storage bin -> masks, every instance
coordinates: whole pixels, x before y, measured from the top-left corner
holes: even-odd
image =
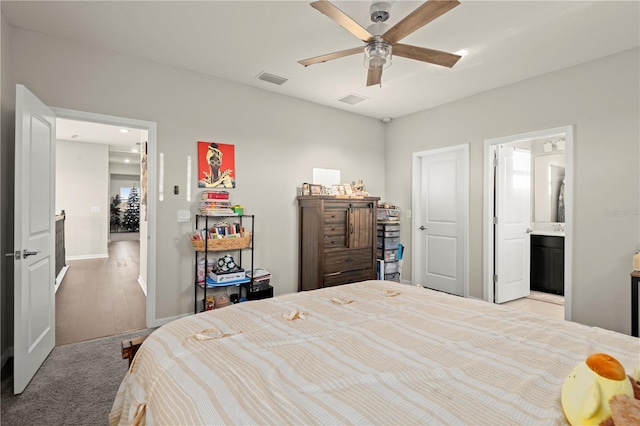
[[[389,220],[399,220],[400,213],[400,209],[388,209],[378,208],[377,211],[377,219],[382,221]]]
[[[378,231],[399,231],[400,229],[400,224],[398,223],[388,224],[390,223],[378,223],[377,228]]]
[[[397,249],[397,247],[399,243],[399,237],[388,237],[390,238],[382,237],[377,237],[377,247],[379,248],[390,249]]]
[[[377,232],[377,236],[380,237],[399,237],[400,235],[400,231],[398,230],[399,231],[378,230]]]
[[[395,262],[385,262],[384,265],[384,269],[385,277],[387,274],[391,274],[399,272],[399,265],[397,261],[393,261]]]
[[[399,282],[400,278],[400,273],[394,273],[390,274],[385,274],[385,278],[384,279],[386,280]]]
[[[397,260],[397,249],[391,249],[387,250],[377,249],[377,257],[378,259],[382,259],[385,261],[393,261]]]

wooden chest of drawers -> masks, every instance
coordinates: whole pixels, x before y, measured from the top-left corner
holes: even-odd
[[[376,221],[377,197],[368,197],[356,199],[325,196],[298,196],[300,225],[299,246],[299,290],[309,290],[376,278]]]

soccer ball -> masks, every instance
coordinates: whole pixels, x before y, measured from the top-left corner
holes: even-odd
[[[234,270],[237,266],[232,256],[228,255],[226,255],[218,259],[217,266],[218,270],[222,272],[228,272]]]

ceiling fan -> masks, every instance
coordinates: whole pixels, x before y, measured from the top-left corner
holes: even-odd
[[[336,52],[298,61],[302,65],[307,66],[359,53],[365,52],[365,60],[364,65],[368,69],[367,86],[381,85],[382,70],[391,64],[392,54],[403,57],[452,68],[462,56],[446,52],[420,47],[397,43],[402,39],[460,4],[458,0],[428,0],[391,28],[382,34],[371,34],[370,30],[364,28],[330,2],[325,0],[311,2],[312,7],[324,14],[364,42],[366,46]],[[379,2],[371,5],[371,19],[375,25],[368,27],[377,33],[382,23],[388,19],[389,3]]]

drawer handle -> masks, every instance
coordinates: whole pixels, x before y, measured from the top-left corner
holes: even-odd
[[[337,242],[335,241],[331,241],[331,244],[337,244]]]
[[[347,258],[346,257],[345,262],[352,262],[355,260],[352,258]]]

